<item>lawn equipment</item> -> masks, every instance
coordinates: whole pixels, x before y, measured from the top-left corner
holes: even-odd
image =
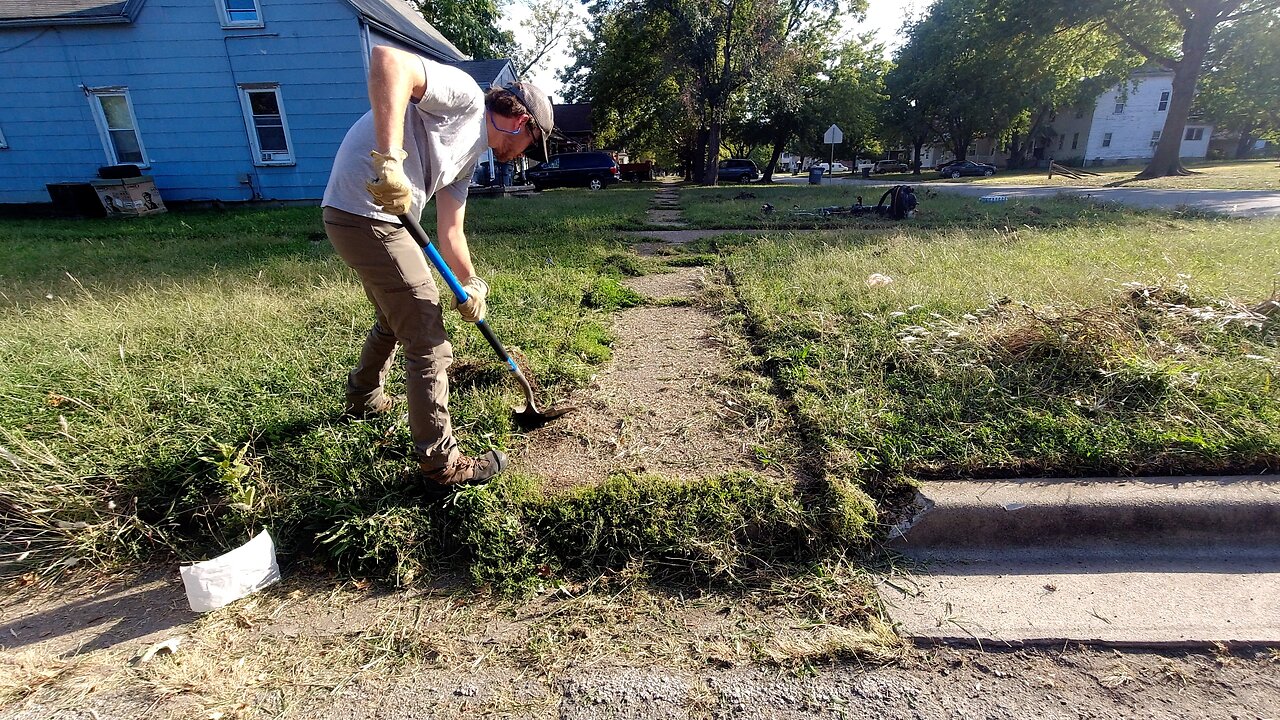
[[[816,217],[876,215],[897,220],[909,219],[919,205],[913,187],[905,185],[896,185],[884,192],[876,205],[864,205],[862,196],[857,196],[855,204],[848,206],[830,206],[806,210],[794,206],[788,214],[793,217]],[[763,215],[771,215],[776,211],[772,205],[767,203],[762,206]]]
[[[498,356],[509,368],[521,386],[525,397],[525,405],[513,408],[516,424],[527,431],[539,427],[577,408],[572,406],[562,406],[541,411],[537,406],[532,386],[485,320],[474,323]],[[442,276],[460,305],[469,299],[466,291],[448,266],[416,219],[407,214],[402,214],[397,217],[422,249],[430,262]]]

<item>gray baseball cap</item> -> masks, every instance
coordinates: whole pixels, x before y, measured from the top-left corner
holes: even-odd
[[[542,159],[545,160],[550,157],[548,141],[554,129],[554,112],[548,95],[532,84],[525,82],[517,82],[506,85],[504,89],[513,93],[529,111],[532,116],[532,121],[540,132],[543,155]]]

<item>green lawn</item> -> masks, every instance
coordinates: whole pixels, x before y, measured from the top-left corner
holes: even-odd
[[[743,333],[752,337],[761,361],[793,397],[804,425],[821,433],[823,446],[863,483],[900,478],[1211,473],[1276,469],[1280,462],[1280,394],[1276,315],[1267,320],[1241,314],[1271,296],[1280,277],[1280,223],[1176,219],[1156,214],[1118,213],[1097,218],[1086,205],[1068,203],[1052,212],[1080,211],[1079,224],[1044,227],[979,222],[965,229],[922,229],[909,224],[888,232],[849,230],[810,235],[773,234],[751,241],[720,245],[734,286]],[[871,288],[866,280],[875,272],[894,278],[891,285]]]
[[[1280,162],[1273,158],[1263,160],[1231,161],[1190,161],[1185,165],[1198,174],[1136,181],[1135,176],[1144,169],[1145,165],[1131,165],[1082,168],[1099,175],[1095,176],[1086,175],[1077,179],[1055,173],[1050,179],[1046,169],[1026,170],[1000,170],[993,177],[940,178],[937,172],[926,170],[919,176],[900,174],[876,176],[880,180],[891,182],[970,183],[985,185],[1029,185],[1150,188],[1173,189],[1280,190]]]
[[[759,205],[814,207],[852,203],[856,187],[771,188],[685,189],[682,203],[697,227],[750,227],[751,232],[684,247],[659,260],[635,257],[618,230],[641,226],[653,188],[549,192],[526,198],[472,199],[467,227],[479,270],[492,284],[491,325],[523,356],[547,397],[562,397],[610,360],[610,315],[639,299],[620,285],[624,276],[687,263],[710,263],[737,363],[727,388],[761,417],[789,430],[759,456],[807,463],[816,482],[795,488],[746,472],[691,485],[653,477],[619,477],[592,491],[548,498],[518,474],[433,504],[404,483],[408,430],[394,418],[359,424],[340,421],[342,384],[372,317],[357,282],[327,246],[316,208],[179,213],[127,221],[0,221],[0,573],[57,573],[73,564],[129,561],[166,554],[195,559],[270,526],[288,559],[318,558],[349,572],[407,580],[446,568],[466,568],[477,581],[513,587],[557,574],[636,566],[703,579],[857,548],[920,478],[989,474],[1199,472],[1275,469],[1280,455],[1277,323],[1240,313],[1270,296],[1280,278],[1280,222],[1188,218],[1058,201],[993,205],[923,191],[920,216],[907,224],[868,219],[764,216]],[[466,451],[511,447],[518,439],[507,409],[519,395],[479,335],[450,315],[456,357],[452,405]],[[868,287],[872,272],[893,277],[892,285]]]

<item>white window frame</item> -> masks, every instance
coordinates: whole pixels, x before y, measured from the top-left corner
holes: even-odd
[[[1161,138],[1162,132],[1161,130],[1154,130],[1152,134],[1150,142],[1150,147],[1154,148],[1157,147]]]
[[[1116,102],[1114,107],[1113,114],[1123,114],[1126,104],[1122,102]]]
[[[237,86],[248,136],[255,166],[287,166],[297,164],[288,121],[278,83],[245,83]],[[250,99],[250,93],[268,91],[273,92],[279,111],[287,152],[273,151],[266,153],[262,150]]]
[[[113,86],[111,87],[85,88],[104,149],[108,165],[134,165],[140,168],[147,168],[151,165],[142,139],[132,101],[127,86]],[[102,97],[123,97],[128,111],[133,133],[142,159],[138,162],[123,160],[118,156],[116,147],[111,135],[111,130],[102,103]]]
[[[1168,90],[1161,93],[1157,111],[1162,112],[1167,111],[1169,101],[1171,93]]]
[[[260,28],[264,27],[261,5],[259,0],[250,0],[253,5],[256,19],[249,21],[237,21],[232,19],[231,13],[227,6],[227,0],[215,0],[220,14],[221,25],[224,29],[239,28]]]
[[[1194,142],[1203,140],[1204,127],[1187,127],[1184,136],[1184,141],[1190,141]]]
[[[1102,141],[1102,147],[1110,147],[1112,142],[1113,137],[1113,133],[1109,132],[1104,134]]]

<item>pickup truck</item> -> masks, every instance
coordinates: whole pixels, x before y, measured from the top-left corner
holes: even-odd
[[[653,166],[653,161],[645,161],[643,162],[619,164],[619,175],[621,180],[635,182],[650,181],[654,179]]]

